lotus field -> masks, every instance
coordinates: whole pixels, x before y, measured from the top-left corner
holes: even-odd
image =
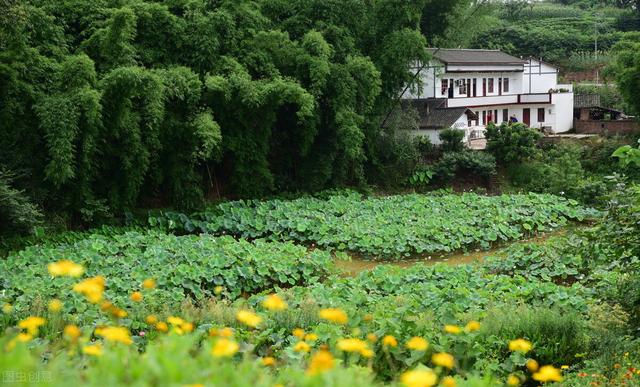
[[[640,379],[640,346],[628,328],[638,316],[617,297],[636,258],[618,254],[615,247],[599,236],[608,218],[561,197],[534,194],[493,196],[445,194],[368,197],[353,193],[339,193],[325,197],[226,203],[194,215],[165,212],[149,216],[147,229],[87,233],[67,241],[33,245],[11,253],[0,262],[0,329],[0,372],[7,385],[180,386],[451,386],[636,385]],[[480,262],[455,266],[440,263],[399,267],[395,261],[425,253],[487,248],[496,242],[512,242]],[[390,260],[352,277],[341,271],[335,262],[350,255]],[[524,242],[520,239],[560,228],[566,232],[542,242]]]

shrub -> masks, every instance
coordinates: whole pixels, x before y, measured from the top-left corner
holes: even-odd
[[[400,131],[398,135],[388,135],[382,136],[378,139],[376,156],[372,161],[373,166],[371,172],[369,170],[370,180],[384,187],[391,188],[396,188],[404,185],[413,172],[420,159],[421,153],[418,147],[418,142],[411,139],[411,136],[403,135]]]
[[[19,190],[12,186],[15,176],[14,174],[4,169],[0,166],[0,220],[0,235],[15,234],[24,234],[32,231],[34,226],[40,223],[42,218],[42,214],[35,204],[34,205],[23,191]]]
[[[457,152],[451,152],[445,153],[438,163],[434,167],[435,174],[440,181],[449,181],[459,174],[463,173],[474,176],[478,176],[486,178],[496,174],[496,160],[492,155],[484,152],[476,151],[465,150]]]
[[[491,123],[486,127],[487,150],[492,153],[497,160],[504,163],[519,162],[535,155],[537,141],[543,136],[537,131],[527,127],[523,124],[519,123],[512,124],[508,123],[502,123],[499,127]]]
[[[463,140],[464,136],[464,131],[457,129],[449,128],[443,130],[439,132],[439,137],[442,142],[441,148],[445,152],[458,152],[463,150],[464,148]]]

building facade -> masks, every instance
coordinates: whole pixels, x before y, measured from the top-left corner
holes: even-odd
[[[424,109],[422,104],[432,104],[438,99],[439,109],[455,109],[462,114],[453,122],[438,122],[442,126],[438,128],[420,126],[420,131],[426,131],[424,134],[435,140],[438,135],[427,131],[437,131],[450,127],[466,130],[468,138],[483,137],[484,128],[491,122],[498,124],[510,121],[522,122],[531,127],[551,133],[560,133],[569,131],[573,126],[573,94],[571,85],[557,85],[558,68],[535,58],[520,59],[496,50],[450,49],[429,49],[433,59],[425,66],[419,65],[413,70],[419,73],[419,80],[402,97],[404,106],[413,105],[420,113],[422,122],[431,121],[421,115],[431,113],[434,109]]]

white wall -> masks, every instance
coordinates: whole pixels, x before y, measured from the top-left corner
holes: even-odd
[[[442,130],[430,129],[424,130],[412,130],[402,131],[396,134],[406,134],[412,137],[416,137],[421,136],[428,137],[431,143],[435,145],[439,145],[442,143],[439,138],[439,134]],[[464,114],[451,126],[454,128],[463,130],[468,127],[468,122],[466,114]],[[464,140],[466,141],[466,137]]]
[[[556,89],[557,87],[558,70],[548,64],[532,59],[524,66],[523,83],[523,93],[546,93],[551,89]]]
[[[573,93],[558,93],[552,95],[554,106],[554,108],[557,112],[556,123],[554,129],[555,133],[561,133],[569,131],[573,128],[573,117],[574,95]]]

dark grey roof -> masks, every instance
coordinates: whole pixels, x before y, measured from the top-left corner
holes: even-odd
[[[601,103],[600,95],[594,94],[574,94],[574,108],[585,108],[600,107]]]
[[[436,129],[449,128],[465,113],[474,119],[477,118],[473,112],[465,107],[448,108],[445,104],[446,99],[427,98],[429,99],[405,99],[400,102],[403,110],[410,108],[414,108],[419,113],[419,125],[420,129]]]
[[[429,53],[439,60],[447,64],[465,64],[469,65],[478,64],[482,65],[486,64],[489,65],[493,64],[506,65],[521,65],[525,63],[525,61],[497,50],[465,49],[439,49],[432,48],[428,49]]]

